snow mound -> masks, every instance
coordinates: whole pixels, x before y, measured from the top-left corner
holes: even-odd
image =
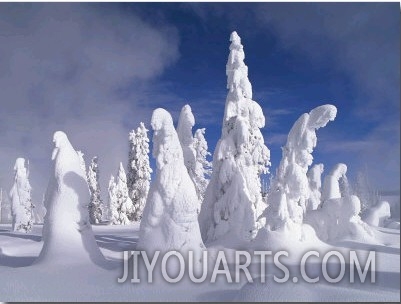
[[[79,156],[70,143],[65,133],[58,131],[54,134],[53,141],[55,146],[52,154],[53,166],[53,171],[50,178],[45,197],[45,205],[47,212],[44,220],[43,235],[44,244],[36,263],[39,264],[47,263],[64,265],[82,263],[88,263],[103,264],[105,260],[96,243],[92,229],[89,220],[88,205],[90,200],[90,196],[85,173],[81,165]]]
[[[374,242],[374,234],[367,224],[362,221],[359,215],[361,210],[361,204],[358,197],[349,193],[347,185],[347,165],[340,163],[335,165],[331,172],[325,178],[322,194],[323,201],[320,209],[310,211],[306,215],[305,222],[311,224],[315,229],[319,238],[325,241],[343,239],[359,240],[369,242]],[[345,185],[341,190],[340,183],[341,182]]]
[[[197,218],[198,214],[199,202],[195,188],[186,168],[184,162],[183,152],[171,116],[166,110],[159,108],[153,111],[151,123],[154,132],[153,139],[153,155],[156,159],[157,163],[156,179],[151,184],[140,227],[139,241],[137,249],[144,250],[149,254],[157,250],[164,252],[174,250],[181,252],[184,257],[187,250],[192,250],[195,254],[200,253],[205,249],[201,238],[199,226]]]

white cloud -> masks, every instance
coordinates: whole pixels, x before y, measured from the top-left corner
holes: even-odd
[[[0,105],[1,112],[0,125],[0,183],[7,191],[13,177],[12,166],[17,156],[30,158],[33,192],[36,199],[40,199],[48,180],[53,131],[65,130],[75,148],[85,151],[87,163],[96,152],[101,160],[102,186],[106,185],[110,173],[115,173],[119,160],[126,162],[128,130],[136,127],[140,121],[148,122],[151,110],[141,96],[140,85],[153,80],[178,59],[178,31],[172,26],[154,27],[131,12],[123,11],[113,4],[113,10],[93,4],[75,4],[61,3],[33,4],[1,3],[0,8]]]

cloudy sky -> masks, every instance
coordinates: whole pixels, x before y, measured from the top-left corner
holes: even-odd
[[[57,129],[65,131],[76,149],[84,152],[87,164],[95,154],[100,158],[101,186],[105,199],[109,176],[117,171],[119,162],[127,163],[128,133],[142,121],[148,126],[153,108],[164,107],[177,119],[181,107],[187,103],[191,104],[197,123],[196,127],[207,127],[206,136],[212,151],[220,135],[226,94],[225,64],[227,60],[230,34],[234,29],[241,36],[255,99],[262,107],[267,120],[263,133],[272,155],[272,173],[278,165],[288,132],[297,118],[318,105],[330,103],[338,108],[337,119],[318,131],[318,144],[314,152],[315,162],[324,162],[326,173],[338,162],[347,163],[350,179],[360,170],[366,171],[373,186],[381,190],[400,190],[400,24],[399,3],[166,3],[82,4],[54,3],[36,4],[0,3],[0,186],[7,190],[11,188],[15,158],[24,157],[30,160],[30,174],[34,200],[40,200],[46,188],[51,166],[52,136]]]

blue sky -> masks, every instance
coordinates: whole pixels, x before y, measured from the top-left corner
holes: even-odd
[[[128,132],[143,120],[148,127],[153,108],[165,107],[177,121],[180,108],[187,103],[191,104],[197,123],[195,128],[205,127],[210,150],[214,149],[220,133],[226,95],[225,65],[227,60],[230,34],[235,29],[242,38],[254,97],[263,108],[268,123],[262,131],[271,153],[272,173],[277,168],[288,131],[299,116],[322,104],[331,103],[339,109],[336,120],[317,132],[318,143],[314,153],[315,162],[324,162],[326,174],[338,161],[348,164],[348,176],[352,179],[359,170],[367,170],[371,184],[380,190],[399,190],[400,178],[400,26],[399,3],[192,3],[34,4],[0,3],[0,107],[0,185],[8,190],[11,185],[15,157],[29,158],[34,199],[40,199],[49,178],[52,133],[57,130],[64,130],[77,150],[83,150],[88,164],[93,155],[99,155],[102,188],[104,197],[109,176],[116,173],[120,161],[127,164]]]

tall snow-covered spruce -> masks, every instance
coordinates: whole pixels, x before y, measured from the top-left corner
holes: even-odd
[[[1,210],[0,215],[1,213],[0,222],[1,223],[5,224],[12,223],[12,219],[11,204],[9,200],[9,198],[6,192],[5,191],[4,193],[2,188],[0,188],[0,206]]]
[[[89,216],[91,224],[99,224],[102,220],[102,212],[103,202],[101,198],[100,191],[99,179],[98,160],[97,156],[92,158],[89,168],[87,172],[87,178],[89,187],[90,195],[89,212]]]
[[[195,161],[194,176],[193,178],[197,192],[199,200],[203,202],[206,190],[212,171],[212,163],[207,160],[207,157],[212,154],[208,150],[208,145],[206,140],[204,136],[205,132],[205,128],[197,129],[194,136],[194,141],[193,145],[195,152]]]
[[[14,183],[12,188],[9,193],[11,204],[12,219],[12,223],[13,231],[24,232],[26,233],[32,230],[33,222],[32,210],[34,206],[31,201],[31,187],[28,179],[29,173],[25,165],[25,158],[17,158],[14,168],[15,175],[14,176]]]
[[[128,191],[126,174],[123,166],[121,162],[120,163],[116,181],[114,185],[109,185],[109,192],[111,186],[111,191],[112,199],[110,203],[111,215],[111,223],[115,225],[127,225],[131,223],[130,216],[133,212],[134,208],[133,203],[129,196]]]
[[[265,145],[260,129],[265,126],[265,118],[259,104],[252,100],[252,87],[248,77],[248,68],[244,62],[245,56],[240,38],[237,33],[233,32],[230,37],[231,45],[226,69],[228,94],[226,100],[221,138],[218,142],[213,157],[213,172],[205,194],[199,217],[202,235],[205,242],[212,242],[218,240],[223,243],[238,244],[253,239],[261,223],[258,223],[258,218],[266,207],[262,198],[261,189],[260,175],[267,172],[270,164],[270,151]]]
[[[43,239],[44,243],[36,264],[48,263],[61,265],[78,264],[102,264],[106,261],[96,243],[95,239],[89,219],[88,206],[90,199],[86,175],[81,165],[81,161],[79,155],[72,146],[64,132],[58,131],[53,135],[54,149],[52,154],[53,168],[45,196],[45,206],[47,210],[45,217],[43,231]]]
[[[258,234],[258,243],[262,243],[267,247],[275,245],[285,244],[289,238],[295,241],[300,241],[305,239],[303,228],[303,219],[307,206],[307,202],[310,196],[310,191],[307,173],[309,167],[312,163],[313,159],[312,153],[317,143],[316,130],[325,126],[329,121],[333,121],[336,117],[337,111],[336,107],[332,105],[323,105],[313,109],[309,113],[305,113],[295,122],[288,135],[287,141],[286,145],[282,148],[282,158],[279,166],[269,194],[267,198],[268,206],[263,214],[266,216],[266,224],[265,229],[261,229]]]
[[[132,130],[129,134],[129,145],[130,147],[128,160],[127,183],[130,198],[134,204],[133,211],[129,216],[131,221],[137,222],[141,220],[143,211],[149,190],[152,170],[150,167],[149,154],[149,140],[147,134],[148,131],[142,121],[136,131]]]
[[[184,164],[183,152],[175,129],[171,115],[164,109],[159,108],[153,111],[151,123],[154,131],[153,140],[153,155],[156,160],[157,168],[155,180],[152,182],[140,226],[139,242],[137,248],[141,250],[146,250],[148,254],[156,250],[165,251],[176,250],[180,252],[184,255],[189,250],[193,251],[196,257],[200,257],[200,254],[205,248],[202,241],[198,221],[198,217],[199,199],[198,201],[195,187]]]

